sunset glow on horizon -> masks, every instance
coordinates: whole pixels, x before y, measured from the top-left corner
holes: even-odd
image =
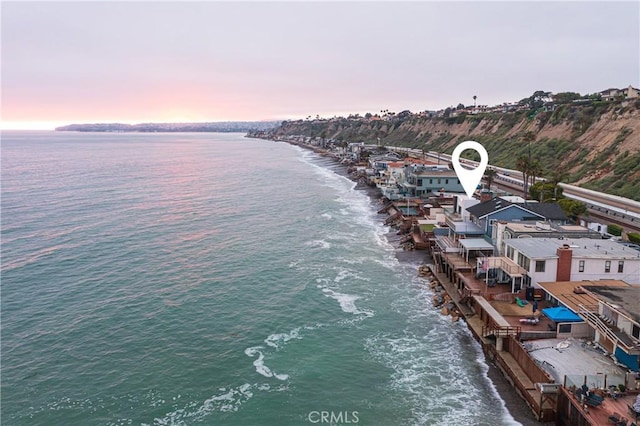
[[[54,2],[5,2],[2,11],[2,129],[52,129],[61,125],[114,122],[130,124],[172,122],[266,121],[372,113],[435,110],[462,104],[494,105],[518,101],[537,91],[593,93],[612,87],[639,86],[640,64],[639,20],[640,6],[637,2],[433,2],[256,2],[85,2]],[[601,23],[615,21],[616,25],[603,28]],[[607,61],[594,61],[593,57],[606,57]]]

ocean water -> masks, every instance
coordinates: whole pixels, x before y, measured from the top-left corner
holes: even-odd
[[[429,286],[416,276],[417,263],[400,263],[374,203],[336,170],[333,162],[288,144],[244,138],[242,134],[95,134],[40,132],[6,132],[2,134],[1,264],[1,420],[3,425],[299,425],[328,424],[395,425],[516,425],[486,374],[488,369],[481,351],[463,322],[453,323],[432,308]]]

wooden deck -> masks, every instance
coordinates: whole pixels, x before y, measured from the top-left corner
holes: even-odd
[[[531,302],[521,308],[518,304],[506,301],[500,301],[494,300],[489,303],[504,317],[511,326],[520,326],[522,331],[538,331],[545,332],[549,330],[549,327],[555,327],[555,324],[545,316],[541,314],[541,309],[548,307],[548,302],[544,301],[539,301],[538,310],[535,316],[541,321],[537,324],[532,324],[520,323],[520,318],[529,318],[533,315]]]
[[[465,303],[461,303],[461,297],[459,293],[455,287],[448,279],[445,274],[436,271],[437,268],[429,266],[429,268],[434,275],[460,311],[465,317],[471,317],[474,313],[472,309]]]
[[[475,278],[474,274],[470,272],[458,272],[458,276],[464,283],[466,288],[468,288],[473,293],[482,295],[485,299],[489,300],[493,299],[492,295],[494,295],[511,292],[511,284],[497,284],[494,286],[489,286],[484,280]]]
[[[623,419],[627,419],[627,425],[630,425],[635,422],[637,424],[640,419],[636,420],[634,416],[628,409],[628,405],[633,405],[637,397],[637,393],[628,393],[618,399],[614,399],[610,397],[606,397],[601,405],[597,407],[587,407],[587,410],[582,409],[582,413],[585,418],[594,425],[615,425],[612,421],[608,420],[610,415],[617,414]],[[577,402],[574,395],[572,398]]]

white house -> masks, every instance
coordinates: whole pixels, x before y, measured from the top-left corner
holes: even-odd
[[[601,234],[582,226],[574,225],[562,225],[555,223],[539,221],[520,221],[516,222],[498,221],[493,228],[492,233],[492,240],[495,244],[501,257],[505,252],[505,241],[509,239],[526,238],[559,238],[563,237],[570,238],[578,238],[601,239]]]
[[[505,255],[527,271],[528,275],[525,279],[525,284],[531,283],[535,287],[539,287],[539,282],[596,280],[602,279],[613,280],[621,280],[633,285],[640,285],[640,251],[621,245],[614,241],[590,239],[526,238],[505,240]]]

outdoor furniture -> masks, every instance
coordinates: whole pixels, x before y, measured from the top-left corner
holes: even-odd
[[[608,422],[615,424],[617,426],[626,426],[627,424],[627,419],[626,419],[620,414],[616,412],[614,412],[608,416]]]
[[[609,396],[613,399],[616,400],[623,396],[623,392],[620,392],[616,386],[612,385],[610,385],[608,391]]]
[[[589,393],[585,401],[586,404],[593,407],[597,407],[601,405],[604,400],[604,398],[593,393]]]
[[[517,302],[518,306],[523,307],[527,304],[528,304],[528,301],[520,299],[519,297],[516,297],[516,304]]]
[[[634,419],[637,421],[640,416],[640,411],[636,411],[632,405],[628,404],[627,403],[628,408],[630,412],[630,413],[634,415]]]

